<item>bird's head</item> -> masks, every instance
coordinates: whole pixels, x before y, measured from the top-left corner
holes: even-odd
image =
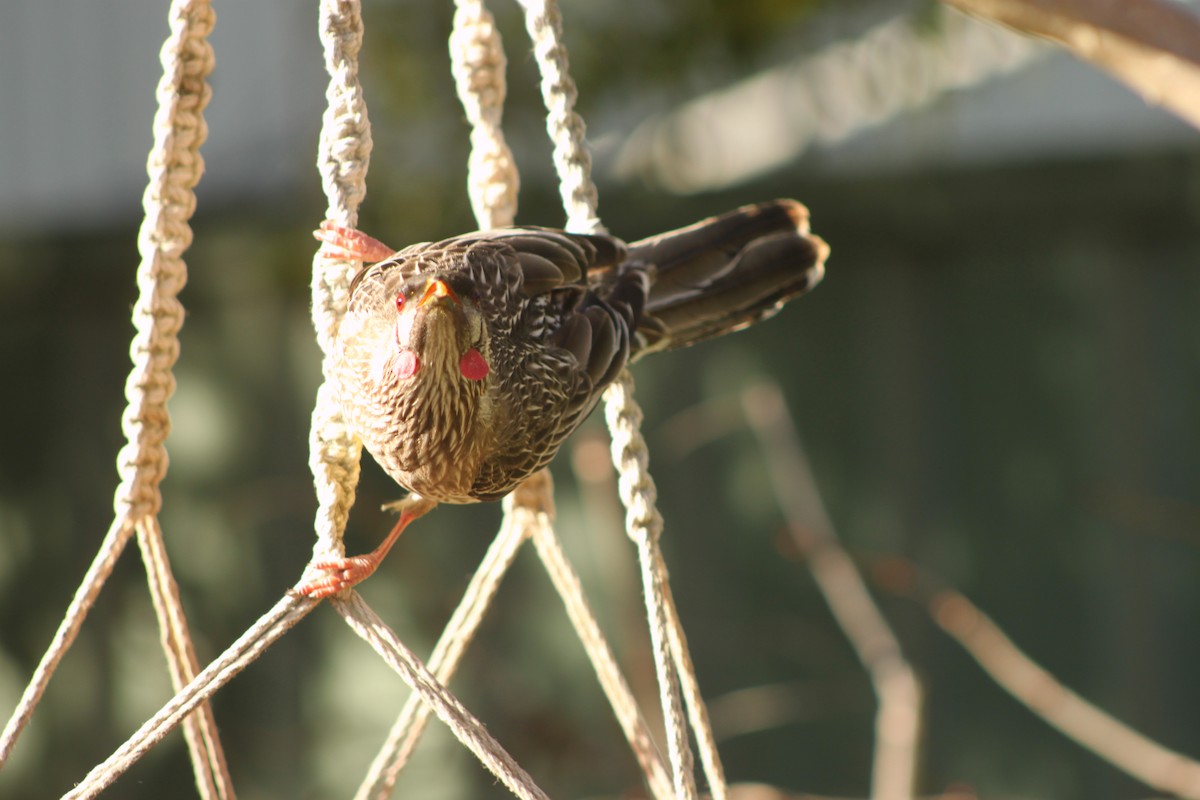
[[[488,331],[482,314],[464,287],[450,277],[437,275],[417,275],[405,281],[395,290],[391,299],[395,338],[387,361],[395,379],[406,380],[482,381],[490,372]]]

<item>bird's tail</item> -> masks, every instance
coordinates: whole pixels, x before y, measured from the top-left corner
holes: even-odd
[[[808,210],[797,201],[784,199],[744,207],[671,232],[644,239],[630,245],[629,261],[654,264],[653,282],[637,331],[640,352],[680,348],[739,329],[775,314],[786,301],[813,288],[822,278],[829,249],[823,240],[809,232]]]

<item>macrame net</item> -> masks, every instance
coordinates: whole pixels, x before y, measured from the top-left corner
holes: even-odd
[[[208,0],[173,0],[170,10],[144,208],[130,370],[112,525],[0,739],[2,767],[125,546],[136,534],[176,695],[66,796],[93,798],[176,726],[182,726],[201,797],[234,798],[234,791],[207,699],[320,603],[287,594],[203,671],[194,653],[158,522],[170,422],[165,403],[172,394],[183,310],[177,297],[187,278],[182,255],[191,242],[190,218],[203,165],[200,155],[213,54],[207,40],[215,18]],[[652,794],[660,800],[698,797],[692,761],[693,741],[709,796],[723,800],[728,792],[658,544],[662,530],[632,378],[625,372],[604,397],[628,535],[637,548],[661,704],[667,758],[665,762],[556,536],[550,473],[536,473],[504,500],[502,525],[427,662],[422,662],[353,590],[329,600],[333,608],[413,690],[355,796],[386,799],[433,712],[515,796],[546,797],[530,777],[447,688],[510,563],[529,539],[555,587]],[[838,546],[777,391],[759,387],[743,396],[745,415],[767,454],[788,521],[835,616],[866,668],[879,699],[871,796],[883,800],[912,797],[919,732],[920,685],[848,555]],[[1200,797],[1200,765],[1147,739],[1083,702],[1034,665],[963,597],[943,592],[934,615],[1012,694],[1060,692],[1058,707],[1040,709],[1048,721],[1144,781],[1186,797]],[[451,46],[453,75],[471,128],[468,191],[480,229],[513,223],[519,177],[501,128],[505,90],[505,55],[492,17],[480,0],[457,0]],[[320,36],[330,80],[317,160],[331,221],[353,228],[364,193],[372,137],[356,63],[364,32],[358,0],[320,0]],[[596,190],[554,0],[521,0],[540,78],[568,228],[580,232],[600,231]],[[359,474],[360,444],[346,428],[326,382],[318,389],[311,427],[310,460],[317,497],[315,558],[338,557]],[[312,269],[313,320],[318,342],[327,355],[357,265],[318,256]],[[903,110],[871,93],[851,93],[836,119],[876,120]],[[824,71],[853,73],[862,54],[851,48],[845,58],[824,54]],[[989,67],[977,60],[963,69],[978,76],[1010,64],[998,55]]]
[[[166,404],[173,391],[183,311],[177,297],[187,278],[182,255],[191,242],[190,218],[203,165],[200,155],[213,54],[207,39],[215,19],[211,5],[203,0],[175,0],[170,9],[170,35],[161,52],[163,68],[139,245],[141,257],[124,427],[127,443],[119,454],[114,523],[0,741],[0,759],[6,758],[127,542],[136,533],[146,569],[176,695],[66,797],[94,797],[178,724],[183,726],[200,794],[207,799],[235,796],[207,699],[320,603],[287,594],[208,667],[199,670],[158,524],[169,421]],[[386,798],[433,712],[519,798],[543,798],[543,791],[445,686],[455,671],[504,574],[523,542],[531,539],[558,592],[655,798],[696,797],[687,726],[693,727],[713,797],[725,797],[726,789],[658,547],[661,528],[631,376],[625,373],[604,398],[629,532],[641,563],[670,764],[663,764],[649,730],[553,529],[552,483],[548,472],[537,473],[505,499],[503,524],[427,664],[422,662],[353,590],[331,600],[331,605],[413,690],[356,796]],[[505,91],[505,57],[493,19],[480,0],[458,0],[451,46],[454,76],[472,131],[468,190],[480,229],[511,224],[516,212],[518,173],[500,127]],[[330,80],[317,164],[328,201],[327,220],[354,227],[364,192],[372,139],[356,62],[364,31],[358,0],[322,0],[319,30]],[[600,231],[596,196],[557,9],[552,0],[529,0],[522,4],[537,63],[569,230]],[[342,537],[355,495],[361,446],[346,427],[326,382],[318,389],[310,436],[310,461],[318,502],[314,558],[343,555]],[[326,361],[356,265],[316,256],[313,269],[313,323]]]

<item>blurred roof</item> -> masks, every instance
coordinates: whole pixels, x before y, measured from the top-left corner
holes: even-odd
[[[789,164],[817,145],[808,162],[813,169],[839,171],[915,169],[1177,147],[1195,141],[1195,131],[1166,112],[1148,106],[1126,88],[1095,69],[1002,30],[943,11],[939,25],[885,21],[849,44],[832,43],[647,120],[627,118],[637,103],[590,120],[602,167],[626,179],[648,180],[679,191],[719,188]],[[88,228],[134,217],[140,200],[159,70],[156,53],[168,31],[161,2],[62,0],[55,4],[21,3],[6,9],[0,39],[0,218],[13,230]],[[221,5],[212,40],[217,54],[201,200],[226,196],[269,199],[309,180],[326,81],[310,8],[281,0]],[[878,101],[874,109],[834,102],[843,83],[854,84],[853,70],[877,70],[892,82],[864,84]],[[921,62],[905,55],[904,35],[913,43],[937,42],[935,55]]]

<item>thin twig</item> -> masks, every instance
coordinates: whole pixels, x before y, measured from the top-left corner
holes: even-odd
[[[870,676],[878,700],[875,752],[870,796],[875,800],[907,800],[914,794],[920,727],[921,687],[896,638],[875,603],[852,560],[840,544],[817,489],[798,436],[777,385],[764,383],[746,390],[742,395],[744,411],[768,462],[770,476],[794,541],[807,558],[810,569],[834,616]]]
[[[968,13],[1014,28],[1026,34],[1049,39],[1106,70],[1138,92],[1147,102],[1165,107],[1196,127],[1200,127],[1200,13],[1179,3],[1166,0],[1124,0],[1120,2],[1097,2],[1093,0],[942,0],[948,4]]]
[[[1153,788],[1192,800],[1200,800],[1200,763],[1182,754],[1164,747],[1095,706],[1064,685],[1017,647],[991,619],[960,593],[943,589],[933,597],[928,606],[931,615],[938,625],[963,646],[987,673],[1003,688],[1032,711],[1065,735],[1110,763]]]

